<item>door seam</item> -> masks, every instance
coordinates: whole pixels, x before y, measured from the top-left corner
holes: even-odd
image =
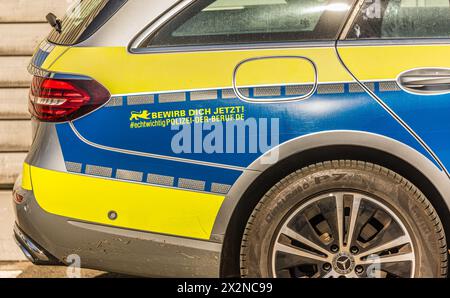
[[[387,112],[412,136],[430,155],[435,161],[443,171],[444,171],[448,178],[450,178],[450,174],[440,159],[422,138],[397,114],[381,99],[371,90],[358,79],[350,70],[343,61],[338,49],[338,40],[335,43],[335,51],[338,59],[341,64],[348,73],[358,84],[364,90],[368,93],[373,100],[374,100]]]

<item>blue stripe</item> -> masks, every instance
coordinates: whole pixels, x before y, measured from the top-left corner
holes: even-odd
[[[132,111],[147,109],[151,112],[156,112],[187,109],[230,107],[243,106],[245,110],[245,119],[277,118],[280,122],[280,144],[308,134],[326,131],[341,130],[362,131],[382,135],[399,141],[417,150],[436,164],[435,160],[429,154],[412,136],[365,92],[349,92],[349,84],[345,84],[344,93],[328,94],[316,94],[308,100],[290,103],[276,104],[249,104],[236,99],[223,99],[222,90],[218,90],[218,100],[204,101],[192,101],[168,103],[159,103],[158,95],[155,96],[155,104],[148,104],[137,106],[106,107],[78,120],[74,124],[83,137],[92,142],[110,147],[166,156],[234,166],[246,168],[265,152],[237,154],[174,153],[171,146],[171,140],[178,131],[172,131],[170,127],[157,127],[131,130],[129,117]],[[57,126],[65,161],[68,161],[147,173],[206,181],[208,192],[213,182],[232,185],[243,172],[236,170],[225,169],[154,158],[137,156],[100,149],[86,144],[78,139],[68,124],[61,124]],[[389,94],[389,98],[406,98],[403,91],[380,92],[380,94]],[[379,92],[379,84],[375,84],[377,92]],[[239,140],[235,135],[234,144]],[[190,99],[190,94],[186,96]]]

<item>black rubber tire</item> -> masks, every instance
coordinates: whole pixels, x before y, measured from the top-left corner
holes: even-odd
[[[376,197],[381,199],[393,207],[393,211],[402,218],[416,245],[416,268],[414,277],[447,277],[447,245],[443,226],[435,210],[423,193],[407,180],[394,172],[377,165],[360,161],[340,160],[320,163],[299,170],[286,177],[271,188],[258,203],[250,217],[245,229],[241,245],[240,267],[241,266],[241,277],[271,277],[270,260],[270,248],[279,226],[285,217],[295,208],[306,202],[315,195],[327,191],[341,189],[359,191],[372,194]]]

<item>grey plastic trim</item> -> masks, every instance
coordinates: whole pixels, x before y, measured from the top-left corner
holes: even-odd
[[[40,261],[46,262],[50,260],[49,259],[45,253],[39,248],[37,246],[32,240],[23,233],[17,225],[16,226],[15,224],[13,230],[15,235],[18,239],[19,245],[21,241],[25,246],[25,248],[29,250],[28,252],[32,254],[33,254],[32,259],[33,259],[33,256],[37,258]],[[26,256],[28,257],[27,253]]]
[[[153,277],[219,277],[220,260],[222,247],[220,243],[196,239],[132,230],[80,221],[48,213],[41,208],[37,202],[32,191],[25,191],[16,184],[15,189],[23,195],[28,204],[15,205],[16,221],[22,231],[47,252],[59,260],[65,262],[68,255],[75,254],[80,256],[83,268],[88,268],[134,275]]]
[[[215,193],[226,194],[228,193],[231,188],[231,185],[225,184],[216,183],[212,183],[211,188],[211,192]]]
[[[144,173],[142,172],[133,171],[121,169],[117,169],[116,172],[116,178],[119,179],[125,180],[136,181],[141,182],[143,179]]]
[[[395,156],[403,160],[413,166],[431,181],[444,199],[450,209],[450,181],[445,172],[441,171],[432,161],[416,150],[396,140],[381,135],[360,131],[355,131],[339,130],[337,131],[328,131],[306,135],[291,140],[282,144],[268,152],[252,163],[236,182],[231,189],[223,203],[215,222],[211,239],[222,241],[229,223],[231,217],[244,193],[248,188],[261,174],[272,166],[266,162],[268,156],[272,156],[274,150],[278,150],[279,160],[282,160],[288,157],[311,149],[337,145],[344,145],[370,148],[385,152]],[[330,159],[334,158],[330,155]]]
[[[80,163],[70,162],[66,161],[66,167],[68,172],[75,173],[81,173],[82,171],[82,164]]]
[[[218,91],[216,90],[209,90],[205,91],[191,91],[190,94],[190,100],[193,101],[211,100],[215,100],[218,99]]]
[[[154,95],[134,95],[136,96],[131,96],[127,97],[127,105],[129,106],[138,105],[149,104],[153,104],[155,101]]]
[[[379,85],[379,91],[382,92],[396,91],[400,91],[402,90],[401,88],[396,81],[391,81],[387,82],[380,82]],[[373,91],[375,90],[373,88],[369,88]]]
[[[167,244],[195,248],[199,248],[210,251],[215,252],[220,252],[222,247],[220,243],[198,240],[188,238],[172,236],[158,234],[146,232],[136,231],[100,225],[76,221],[70,220],[69,219],[68,223],[74,226],[79,227],[83,229],[89,230],[96,231],[109,234],[116,236],[122,236],[129,237],[134,234],[136,237],[138,234],[140,239],[156,242],[163,244]]]
[[[159,94],[159,98],[158,99],[159,103],[169,103],[180,102],[184,102],[187,100],[185,92],[174,92],[172,93],[163,93]]]
[[[113,169],[112,168],[99,166],[93,165],[88,165],[90,164],[86,165],[86,169],[85,173],[88,175],[103,177],[111,178],[112,176]]]
[[[318,86],[317,94],[343,94],[345,91],[344,84],[322,84]]]
[[[119,96],[120,97],[113,97],[103,106],[106,107],[119,107],[123,106],[123,101],[124,101],[123,97]]]
[[[160,185],[173,187],[175,178],[173,176],[169,176],[154,174],[148,174],[147,177],[147,182],[156,185]]]
[[[185,189],[189,189],[194,190],[204,191],[206,186],[206,182],[204,181],[190,179],[184,178],[179,178],[178,181],[178,187]]]

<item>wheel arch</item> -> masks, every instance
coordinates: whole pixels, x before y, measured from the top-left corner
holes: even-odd
[[[223,241],[220,272],[222,277],[234,277],[239,276],[239,263],[240,245],[245,225],[252,211],[263,195],[277,182],[297,169],[316,163],[330,160],[343,159],[360,160],[375,163],[385,167],[405,177],[420,189],[431,202],[438,213],[446,230],[448,246],[450,235],[450,179],[432,161],[422,154],[409,146],[390,138],[380,135],[356,131],[329,131],[305,136],[292,140],[277,147],[279,157],[277,163],[270,165],[264,163],[262,158],[255,161],[243,174],[233,186],[222,206],[213,229],[213,238]]]

